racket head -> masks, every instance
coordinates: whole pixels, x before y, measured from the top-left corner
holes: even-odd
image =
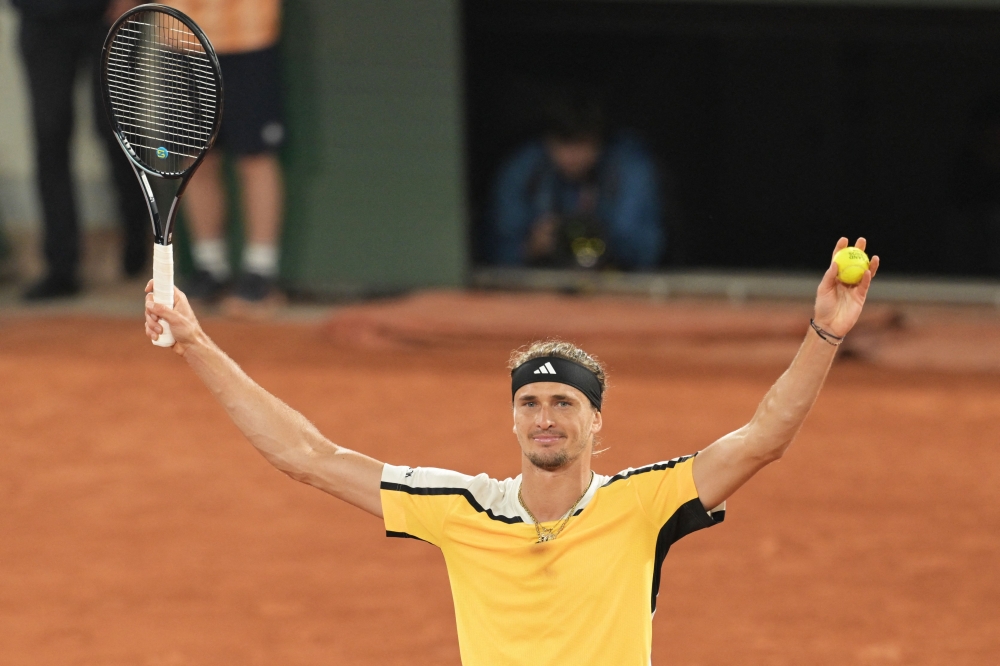
[[[158,4],[144,4],[130,10],[117,19],[110,29],[102,51],[101,78],[104,105],[116,138],[133,164],[147,173],[165,178],[183,178],[195,169],[215,142],[221,123],[223,104],[223,82],[218,57],[204,32],[185,14],[173,8]]]

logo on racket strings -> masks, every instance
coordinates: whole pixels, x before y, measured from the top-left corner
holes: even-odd
[[[161,159],[165,159],[168,157],[169,153],[166,148],[161,146],[156,149],[156,153],[157,157]]]

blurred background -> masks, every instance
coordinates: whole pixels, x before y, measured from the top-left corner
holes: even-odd
[[[431,286],[529,284],[533,268],[582,268],[592,272],[685,273],[816,271],[838,236],[865,234],[873,251],[887,256],[883,276],[995,280],[1000,274],[1000,17],[989,1],[751,2],[595,2],[506,0],[397,2],[287,0],[283,5],[281,55],[287,136],[280,155],[286,179],[287,207],[281,246],[281,282],[290,292],[320,295],[381,292]],[[18,13],[4,0],[0,6],[0,201],[8,258],[6,276],[27,279],[40,216],[33,178],[30,120],[24,74],[17,48]],[[576,133],[595,136],[596,166],[579,178],[567,178],[570,204],[536,202],[529,165],[520,182],[503,184],[504,172],[533,141],[548,148],[554,132],[547,108],[560,94],[579,125],[594,108],[598,119]],[[117,230],[106,155],[97,144],[85,73],[80,73],[72,156],[81,216],[91,239]],[[531,239],[532,225],[546,213],[567,220],[586,208],[589,182],[594,228],[579,233],[606,240],[603,258],[594,265],[498,254],[504,232],[515,251]],[[620,137],[640,151],[646,177],[653,210],[643,220],[650,257],[632,262],[613,228],[620,223],[602,202],[634,196],[615,189],[633,177],[610,164]],[[530,220],[503,230],[505,192],[529,201]],[[571,245],[574,240],[558,229],[552,243]],[[541,154],[535,174],[544,172],[551,155]],[[102,257],[99,241],[90,252],[90,266]],[[496,265],[526,269],[496,271]]]

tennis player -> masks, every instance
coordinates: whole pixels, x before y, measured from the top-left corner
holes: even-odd
[[[795,437],[819,393],[839,343],[857,322],[879,260],[875,257],[859,286],[840,284],[833,263],[818,286],[814,319],[792,364],[767,393],[750,422],[693,455],[626,470],[612,476],[597,475],[591,468],[594,439],[603,427],[602,405],[606,384],[604,369],[591,355],[568,343],[543,341],[513,354],[511,361],[513,427],[521,452],[522,475],[501,481],[439,469],[389,465],[329,442],[309,421],[252,381],[202,330],[184,294],[177,292],[175,310],[146,300],[146,333],[154,340],[161,331],[160,318],[169,322],[177,342],[174,348],[215,395],[250,442],[279,470],[384,519],[387,536],[421,539],[439,547],[445,556],[453,593],[461,655],[464,665],[608,665],[647,666],[651,659],[652,627],[662,562],[672,544],[685,535],[722,521],[726,499],[766,465],[779,459]]]

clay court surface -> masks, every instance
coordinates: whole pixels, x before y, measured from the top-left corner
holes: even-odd
[[[279,474],[251,448],[179,357],[148,344],[136,319],[17,315],[0,321],[0,664],[129,666],[459,664],[447,573],[437,549],[414,540],[386,539],[380,521]],[[817,406],[787,458],[762,473],[730,501],[726,523],[679,541],[666,560],[655,627],[654,665],[1000,664],[1000,319],[995,312],[939,308],[900,313],[872,307],[852,354],[836,365]],[[546,297],[461,296],[444,294],[341,309],[330,323],[243,324],[207,319],[205,329],[260,383],[309,417],[334,441],[391,463],[437,466],[504,477],[518,474],[518,452],[510,430],[509,385],[505,364],[511,346],[547,331],[582,340],[610,365],[613,386],[605,407],[605,451],[594,466],[605,474],[695,451],[748,420],[763,394],[791,359],[809,317],[807,304],[744,305]]]

